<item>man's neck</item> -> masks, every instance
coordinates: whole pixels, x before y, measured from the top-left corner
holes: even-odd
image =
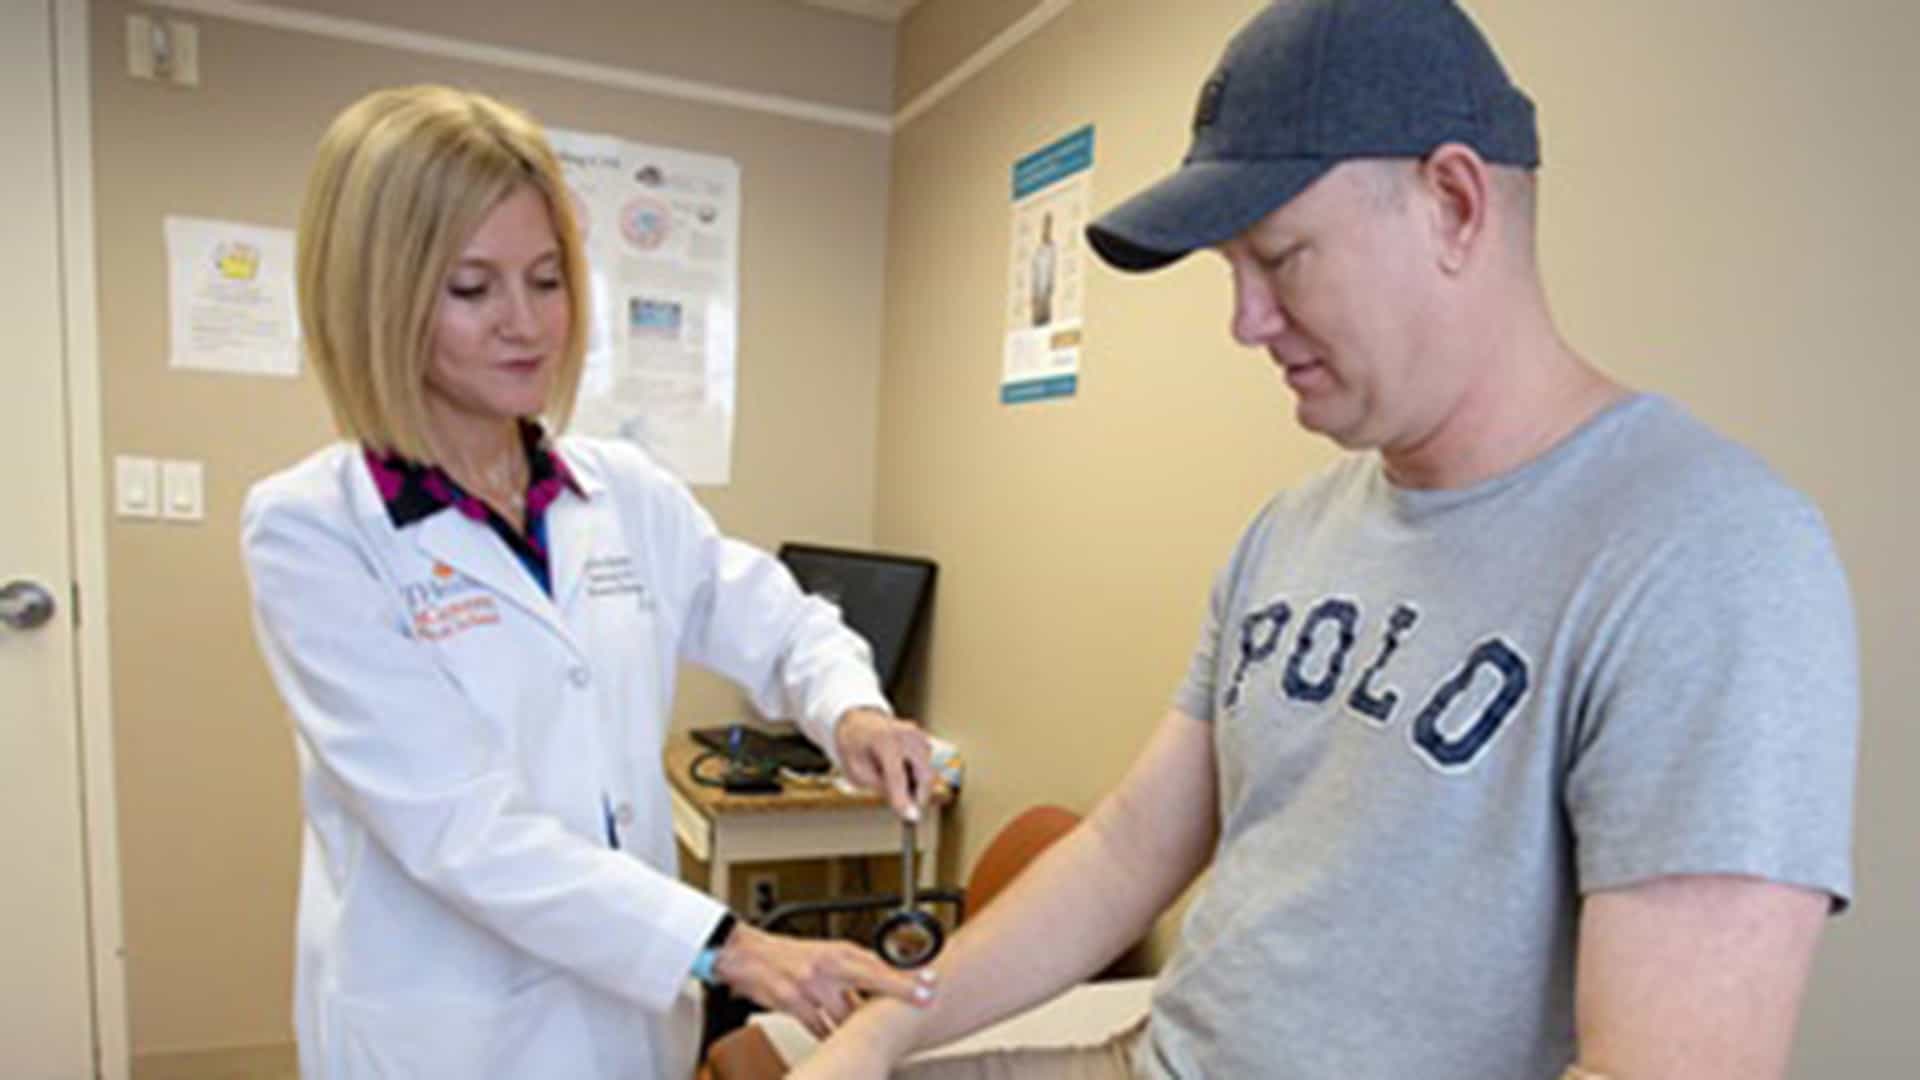
[[[1627,395],[1629,391],[1594,368],[1551,332],[1493,347],[1495,356],[1478,364],[1475,378],[1438,424],[1417,441],[1398,447],[1383,448],[1382,455],[1390,480],[1401,487],[1421,489],[1456,489],[1470,487],[1520,467],[1547,452],[1604,409]]]

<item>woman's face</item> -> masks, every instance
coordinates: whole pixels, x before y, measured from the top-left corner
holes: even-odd
[[[539,414],[544,408],[570,332],[571,304],[563,260],[548,205],[537,189],[523,185],[501,200],[484,218],[445,277],[435,309],[426,382],[427,408],[437,434],[458,439],[461,433]]]

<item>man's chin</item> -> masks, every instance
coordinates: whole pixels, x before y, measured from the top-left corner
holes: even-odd
[[[1295,419],[1299,427],[1306,432],[1329,440],[1346,450],[1361,450],[1370,448],[1358,426],[1351,418],[1339,415],[1329,402],[1301,399],[1296,402]]]

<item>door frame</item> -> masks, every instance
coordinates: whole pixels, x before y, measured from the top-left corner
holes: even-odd
[[[92,158],[90,4],[82,0],[46,0],[52,18],[55,89],[55,151],[59,174],[59,214],[70,538],[78,615],[74,646],[76,695],[81,751],[81,787],[96,1074],[106,1080],[128,1080],[130,1061],[114,753],[106,537],[108,493],[104,457]]]

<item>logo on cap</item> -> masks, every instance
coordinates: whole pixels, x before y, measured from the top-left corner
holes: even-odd
[[[1210,77],[1201,89],[1193,121],[1193,129],[1197,132],[1213,125],[1218,118],[1225,92],[1229,72],[1222,70]]]

